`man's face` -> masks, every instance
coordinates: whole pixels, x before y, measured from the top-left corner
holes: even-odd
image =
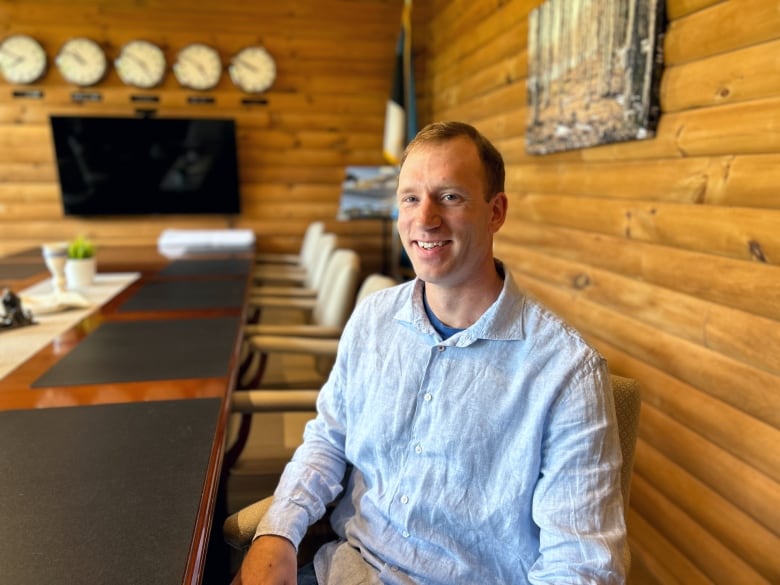
[[[420,146],[410,152],[401,169],[397,194],[399,213],[397,225],[401,240],[418,277],[428,283],[445,287],[462,286],[484,275],[486,270],[493,270],[492,242],[494,234],[502,225],[506,215],[506,195],[501,193],[486,201],[486,183],[485,174],[475,145],[465,137],[445,142]]]

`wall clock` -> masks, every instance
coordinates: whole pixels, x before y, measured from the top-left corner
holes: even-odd
[[[29,35],[17,34],[7,37],[0,45],[0,71],[8,82],[16,84],[31,84],[41,78],[46,70],[47,60],[46,54],[40,43]]]
[[[124,45],[114,63],[116,71],[123,83],[141,88],[150,88],[159,84],[165,75],[166,61],[164,53],[160,47],[148,41],[142,40],[133,40]]]
[[[176,61],[173,66],[174,74],[177,80],[182,86],[197,90],[207,90],[213,88],[219,81],[222,70],[221,60],[218,51],[211,46],[201,43],[194,43],[185,47],[178,53]]]
[[[104,50],[96,41],[83,37],[77,37],[69,40],[64,43],[55,59],[55,63],[62,76],[67,82],[82,86],[92,86],[102,79],[107,70],[107,61]]]
[[[272,85],[276,76],[276,67],[274,59],[262,46],[245,47],[232,58],[229,68],[229,74],[234,84],[243,91],[251,93],[263,92]]]

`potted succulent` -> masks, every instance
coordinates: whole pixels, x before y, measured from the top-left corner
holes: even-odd
[[[68,288],[73,289],[85,288],[91,284],[94,278],[96,271],[95,245],[84,236],[80,236],[68,243],[67,254],[67,260],[65,266],[65,275]]]

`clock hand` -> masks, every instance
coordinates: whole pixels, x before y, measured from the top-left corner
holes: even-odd
[[[70,50],[65,54],[69,54],[73,56],[79,63],[83,65],[86,63],[86,59],[80,54],[74,50]]]
[[[141,69],[143,69],[148,75],[149,69],[147,65],[147,64],[144,60],[137,56],[133,54],[130,54],[126,56],[129,57],[139,65]]]
[[[9,56],[13,59],[8,65],[12,67],[25,60],[25,56],[17,54],[9,50],[5,47],[0,47],[0,52],[4,53]]]
[[[199,72],[201,76],[202,77],[206,78],[207,77],[207,73],[204,67],[201,63],[196,60],[192,58],[187,58],[187,59]]]
[[[254,72],[258,72],[258,68],[248,61],[244,59],[238,59],[237,58],[236,63]]]

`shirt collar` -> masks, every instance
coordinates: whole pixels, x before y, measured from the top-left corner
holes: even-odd
[[[491,340],[515,340],[524,338],[523,317],[524,313],[525,297],[518,287],[511,274],[500,261],[496,260],[497,269],[504,274],[504,284],[501,292],[496,300],[474,324],[443,342],[427,317],[423,303],[423,281],[418,278],[413,282],[411,293],[396,314],[395,319],[407,323],[422,334],[430,336],[436,344],[465,347],[480,339]]]

